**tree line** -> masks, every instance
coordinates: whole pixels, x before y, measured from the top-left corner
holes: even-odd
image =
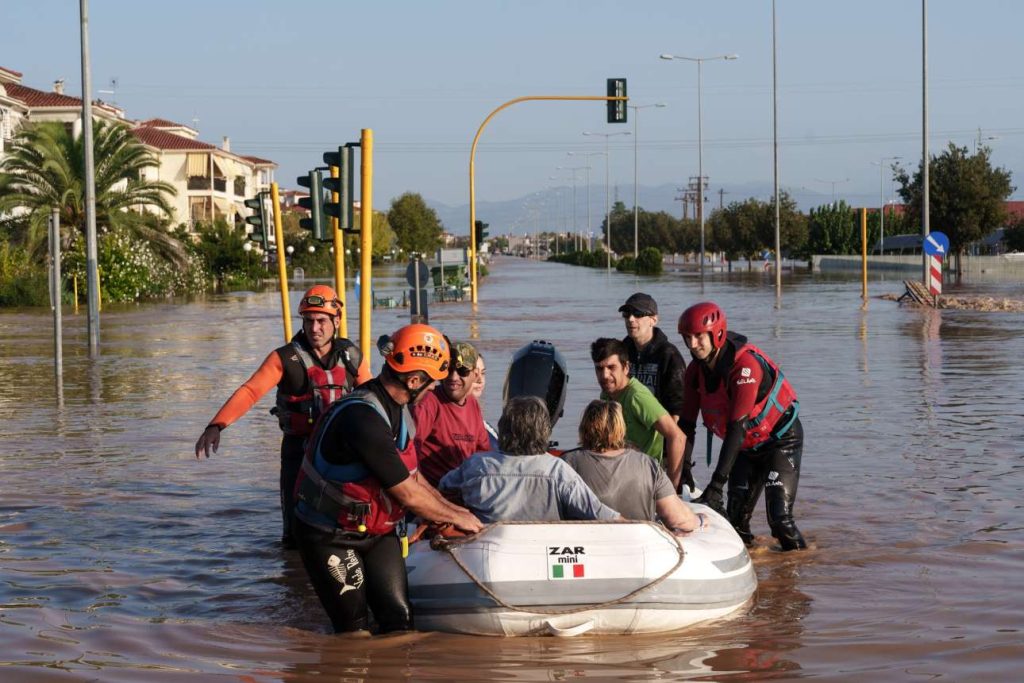
[[[951,143],[943,152],[931,158],[929,169],[930,229],[943,231],[950,239],[951,253],[958,254],[999,227],[1007,227],[1004,239],[1009,250],[1024,250],[1024,220],[1010,221],[1004,204],[1015,189],[1009,170],[991,166],[991,150],[985,146],[972,153]],[[860,209],[841,201],[813,208],[806,214],[801,213],[789,193],[781,192],[779,204],[780,244],[785,258],[808,259],[815,254],[860,254],[862,246]],[[775,249],[775,201],[749,198],[712,211],[705,222],[704,251],[722,253],[727,260],[756,260]],[[634,212],[618,201],[611,212],[611,246],[614,253],[633,253],[635,228],[639,249],[654,247],[664,253],[698,253],[700,249],[700,227],[697,220],[679,219],[665,212],[650,212],[639,208],[634,224]],[[911,171],[895,164],[890,168],[904,204],[902,213],[888,208],[883,218],[876,206],[867,209],[867,244],[869,253],[884,235],[921,234],[922,194],[922,168]],[[600,243],[605,243],[606,221],[602,221]],[[572,252],[571,242],[563,251]]]
[[[94,121],[95,190],[100,272],[106,301],[125,301],[194,294],[225,287],[252,287],[270,275],[270,260],[245,249],[244,230],[232,221],[172,225],[169,199],[176,191],[167,183],[145,179],[144,169],[158,162],[123,123]],[[47,266],[47,222],[53,206],[59,209],[67,300],[74,276],[85,282],[85,196],[83,139],[60,122],[38,122],[19,127],[0,166],[0,305],[48,305]],[[1009,170],[992,167],[989,148],[982,147],[972,154],[952,143],[929,163],[931,227],[949,235],[952,253],[960,253],[993,229],[1007,224],[1005,201],[1014,190]],[[782,193],[779,206],[782,252],[788,258],[807,258],[812,254],[848,254],[861,252],[858,212],[843,202],[818,207],[803,215],[788,194]],[[705,251],[722,252],[728,260],[756,260],[774,248],[774,202],[751,198],[712,211],[705,224]],[[419,193],[407,192],[392,201],[388,211],[372,216],[374,260],[416,252],[429,255],[442,245],[443,224]],[[660,253],[694,253],[700,250],[700,228],[698,222],[638,209],[636,235],[642,258],[638,264],[628,257],[619,260],[618,267],[629,271],[652,268]],[[327,244],[318,245],[298,225],[297,214],[284,213],[285,243],[295,247],[291,265],[304,267],[308,276],[330,276],[334,258]],[[911,171],[894,164],[892,172],[905,206],[904,214],[885,215],[885,234],[920,233],[921,168]],[[633,254],[634,213],[618,201],[611,212],[612,252]],[[1004,238],[1009,249],[1024,250],[1024,223],[1009,225]],[[358,262],[359,238],[348,236],[345,242],[346,257],[353,268]],[[869,246],[878,240],[881,230],[878,211],[871,211],[868,224]],[[587,265],[606,266],[607,259],[579,254],[565,259]],[[478,220],[478,245],[490,226]],[[571,242],[559,250],[572,253]],[[549,232],[553,254],[555,236]]]

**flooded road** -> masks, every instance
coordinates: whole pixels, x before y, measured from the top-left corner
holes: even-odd
[[[475,340],[489,363],[484,415],[496,422],[504,373],[511,353],[532,338],[552,341],[570,363],[570,393],[554,438],[571,447],[582,407],[599,393],[588,354],[593,338],[625,334],[616,307],[636,290],[652,293],[662,310],[661,326],[675,342],[675,318],[690,303],[712,298],[725,308],[731,325],[778,360],[800,396],[806,440],[796,518],[812,549],[787,555],[774,551],[761,511],[754,518],[759,589],[752,607],[726,622],[667,636],[498,639],[423,633],[359,640],[333,636],[295,553],[280,550],[277,478],[279,433],[268,396],[223,435],[220,454],[197,462],[192,445],[217,408],[282,339],[278,293],[239,293],[196,302],[106,309],[102,316],[102,358],[87,360],[85,315],[64,315],[64,390],[53,385],[52,317],[47,311],[0,311],[0,679],[13,681],[596,680],[775,680],[811,677],[839,680],[1017,680],[1024,655],[1024,592],[1018,583],[1024,560],[1024,364],[1024,314],[912,310],[873,298],[862,311],[859,280],[786,273],[782,307],[776,310],[771,276],[760,273],[715,274],[703,288],[688,274],[647,279],[505,257],[493,264],[474,316],[468,304],[433,305],[430,321],[453,337]],[[973,283],[964,292],[1020,297],[1020,283]],[[376,310],[373,337],[407,321],[406,310]],[[698,485],[708,478],[700,429],[696,449]],[[870,282],[871,296],[902,290],[898,280]],[[399,292],[404,283],[393,274],[377,289]]]

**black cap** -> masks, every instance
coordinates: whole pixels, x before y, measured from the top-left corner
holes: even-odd
[[[658,315],[658,309],[656,301],[649,295],[644,293],[638,292],[630,296],[623,305],[619,307],[618,312],[633,311],[646,315]]]

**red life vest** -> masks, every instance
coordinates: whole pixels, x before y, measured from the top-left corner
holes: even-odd
[[[351,405],[360,404],[372,406],[391,427],[387,412],[378,397],[370,390],[356,390],[329,408],[318,424],[316,433],[309,443],[296,484],[297,514],[307,523],[327,531],[341,530],[372,535],[383,535],[391,532],[397,523],[405,517],[406,509],[399,502],[391,498],[363,464],[358,462],[344,465],[331,464],[323,456],[321,449],[324,434],[341,412]],[[399,457],[412,475],[417,470],[417,457],[414,446],[415,425],[407,407],[403,405],[400,430],[396,442]]]
[[[736,349],[734,364],[747,354],[751,354],[762,366],[765,380],[772,381],[772,386],[765,396],[755,403],[750,416],[743,424],[746,433],[741,446],[742,450],[754,449],[769,440],[773,435],[778,436],[786,432],[798,415],[799,404],[796,394],[778,366],[763,352],[752,344],[746,343]],[[700,409],[704,425],[722,440],[726,435],[732,402],[727,392],[727,381],[723,380],[714,392],[708,392],[705,385],[704,372],[698,372],[698,390],[700,397]],[[793,409],[784,424],[779,423],[791,406]]]
[[[312,433],[314,424],[319,416],[330,405],[351,391],[355,374],[346,368],[352,367],[348,354],[348,348],[343,346],[336,352],[333,348],[331,353],[337,353],[339,357],[333,368],[324,368],[297,340],[290,343],[293,356],[284,359],[284,363],[297,359],[304,371],[307,379],[304,386],[305,392],[301,394],[289,394],[279,389],[277,393],[275,412],[278,418],[280,427],[285,434],[307,436]],[[285,369],[285,376],[289,375]]]

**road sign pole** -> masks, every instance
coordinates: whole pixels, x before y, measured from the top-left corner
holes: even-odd
[[[929,291],[935,297],[937,302],[937,297],[942,293],[942,260],[940,256],[932,254],[929,258]]]

